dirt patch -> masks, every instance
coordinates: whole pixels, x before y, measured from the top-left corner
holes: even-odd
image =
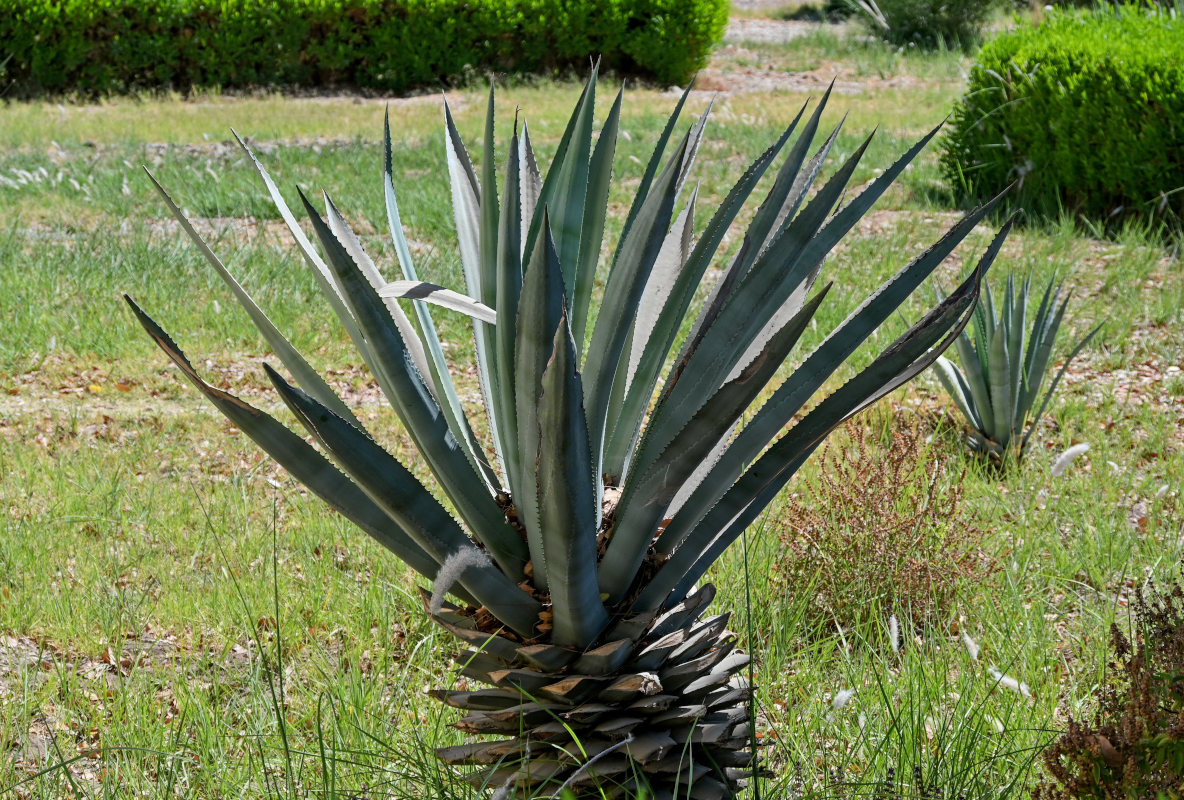
[[[724,42],[753,42],[769,44],[779,44],[786,43],[824,27],[823,23],[800,21],[779,20],[764,18],[733,18],[729,22],[724,38]]]
[[[797,92],[815,92],[823,90],[834,81],[834,91],[839,94],[851,95],[880,90],[923,87],[932,83],[913,75],[856,75],[850,64],[828,61],[819,63],[809,70],[793,71],[780,67],[771,59],[738,43],[730,43],[716,51],[707,68],[700,72],[696,84],[696,89],[706,92],[729,94],[788,91]]]

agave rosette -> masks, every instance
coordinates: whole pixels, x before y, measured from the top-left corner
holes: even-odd
[[[870,137],[824,181],[819,176],[840,129],[815,144],[827,96],[810,115],[804,109],[718,203],[696,237],[696,190],[687,186],[708,113],[674,136],[689,90],[678,102],[641,177],[614,251],[603,252],[609,188],[620,124],[622,95],[618,94],[595,135],[596,72],[592,72],[543,178],[525,125],[515,121],[500,176],[494,155],[494,101],[490,94],[480,169],[475,167],[446,109],[445,142],[465,286],[463,293],[419,281],[399,219],[388,121],[383,185],[400,278],[387,281],[327,195],[323,213],[300,193],[319,251],[306,235],[263,166],[243,144],[335,312],[448,500],[449,510],[388,452],[272,325],[161,189],[170,208],[252,317],[293,381],[266,365],[266,373],[315,446],[272,417],[204,381],[165,332],[129,299],[137,317],[162,349],[220,410],[310,489],[434,584],[427,613],[469,646],[456,656],[462,673],[489,688],[435,693],[442,701],[466,711],[457,728],[502,737],[440,750],[448,763],[479,765],[469,779],[517,797],[568,789],[580,797],[648,790],[655,797],[730,798],[758,768],[751,740],[751,689],[741,674],[750,657],[736,650],[727,615],[705,616],[715,589],[701,582],[709,568],[760,514],[832,429],[926,368],[965,326],[983,278],[1011,225],[1005,225],[961,285],[832,394],[810,407],[812,397],[986,215],[991,205],[973,211],[867,298],[777,385],[775,380],[828,292],[817,282],[826,257],[937,132],[928,134],[836,211]],[[474,433],[432,320],[440,307],[471,316],[486,434]],[[719,263],[723,236],[782,151],[785,157],[729,262]],[[694,299],[713,265],[723,275],[696,310]],[[765,402],[741,419],[766,389]]]
[[[935,372],[969,425],[967,437],[971,449],[999,464],[1011,455],[1020,458],[1069,365],[1102,327],[1095,327],[1075,344],[1041,399],[1040,391],[1049,368],[1053,349],[1069,300],[1063,285],[1051,279],[1034,309],[1030,274],[1019,284],[1009,273],[1002,302],[997,308],[988,284],[982,285],[981,300],[973,312],[973,337],[965,330],[957,337],[956,348],[961,368],[942,356],[937,360]]]

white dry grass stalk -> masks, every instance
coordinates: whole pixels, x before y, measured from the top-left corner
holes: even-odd
[[[1075,459],[1089,450],[1090,446],[1088,442],[1083,442],[1068,448],[1056,459],[1052,467],[1051,473],[1054,478],[1058,478],[1062,476]]]
[[[1017,693],[1026,698],[1031,698],[1032,696],[1030,689],[1026,684],[1008,675],[1004,674],[996,668],[990,667],[988,671],[998,684],[1005,688]]]
[[[891,649],[895,653],[900,653],[900,639],[899,622],[896,615],[892,614],[889,619],[889,633]]]
[[[856,690],[852,689],[843,689],[836,693],[832,701],[831,710],[826,716],[826,722],[833,722],[835,713],[842,710],[856,694]]]
[[[963,643],[972,661],[977,661],[979,656],[980,648],[978,644],[967,634],[963,632],[962,639]]]
[[[431,614],[438,614],[442,608],[444,597],[468,568],[481,566],[487,563],[487,558],[481,551],[475,548],[467,548],[453,552],[447,557],[441,567],[433,584],[433,592],[430,603]]]

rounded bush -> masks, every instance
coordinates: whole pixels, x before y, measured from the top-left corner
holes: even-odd
[[[947,178],[964,199],[974,201],[992,195],[1011,182],[1019,183],[1015,201],[1031,211],[1054,216],[1066,211],[1106,223],[1131,215],[1179,221],[1184,213],[1184,19],[1163,10],[1126,6],[1050,13],[1039,26],[1012,30],[985,44],[970,74],[967,93],[956,107],[943,145],[942,164]]]
[[[591,54],[602,56],[604,67],[669,84],[681,84],[704,65],[711,48],[722,36],[729,8],[729,0],[0,0],[0,58],[10,57],[6,68],[12,96],[77,92],[87,94],[200,87],[303,86],[343,85],[397,92],[440,85],[474,70],[524,73],[586,67]]]

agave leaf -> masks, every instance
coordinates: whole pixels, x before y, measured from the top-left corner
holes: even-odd
[[[1011,356],[1009,363],[1012,390],[1011,407],[1022,416],[1026,416],[1028,409],[1022,399],[1027,378],[1023,371],[1025,353],[1026,313],[1026,302],[1030,284],[1026,282],[1017,293],[1013,274],[1008,274],[1008,317],[1007,322],[1008,342],[1008,351]]]
[[[482,159],[481,211],[479,236],[480,258],[478,266],[480,293],[470,292],[471,297],[488,307],[495,307],[497,300],[497,291],[500,211],[497,193],[497,176],[495,142],[495,90],[491,81],[488,99]],[[503,455],[507,441],[502,430],[504,413],[511,413],[500,405],[501,389],[499,382],[501,371],[497,357],[496,332],[492,327],[493,322],[474,316],[473,324],[476,347],[478,374],[492,436],[499,446],[498,453]]]
[[[506,323],[494,328],[498,370],[497,385],[499,394],[496,398],[501,434],[505,442],[511,445],[500,452],[501,463],[506,475],[516,483],[521,469],[521,455],[517,448],[518,432],[515,398],[515,336],[519,301],[523,279],[522,248],[525,226],[522,217],[525,191],[522,183],[524,170],[520,161],[523,151],[518,135],[516,120],[514,133],[508,150],[503,192],[503,202],[500,209],[495,307],[503,312]]]
[[[830,432],[852,416],[924,370],[949,346],[968,322],[983,276],[993,261],[1013,223],[1009,220],[979,261],[978,266],[956,291],[881,353],[870,365],[820,403],[752,465],[700,522],[637,599],[635,609],[647,610],[678,599],[758,516]]]
[[[990,368],[990,356],[989,344],[994,338],[998,319],[995,308],[993,294],[988,286],[984,290],[980,304],[980,318],[983,324],[982,335],[975,341],[982,342],[987,346],[980,348],[980,356],[982,360],[984,376],[989,376]]]
[[[994,335],[989,344],[990,356],[989,386],[993,413],[992,423],[985,431],[998,444],[1007,446],[1018,427],[1022,427],[1024,420],[1014,418],[1015,410],[1012,404],[1012,389],[1010,381],[1010,365],[1008,360],[1007,331],[1004,325],[1000,325],[995,328]]]
[[[518,452],[523,455],[538,453],[540,445],[538,397],[545,368],[553,356],[555,333],[564,318],[564,304],[562,275],[555,244],[549,233],[549,212],[543,207],[543,247],[537,249],[526,270],[516,323],[515,358],[515,397],[518,432]],[[548,586],[542,523],[540,518],[538,477],[533,459],[524,458],[517,476],[511,476],[511,489],[520,521],[526,530],[535,584],[545,590]]]
[[[381,297],[402,298],[427,301],[441,307],[462,313],[472,318],[492,325],[496,325],[496,313],[494,309],[470,297],[430,282],[411,280],[399,280],[386,283],[379,291]]]
[[[252,149],[232,130],[237,142],[250,159],[306,262],[312,268],[314,276],[323,294],[328,300],[336,315],[346,329],[352,341],[362,354],[366,356],[365,341],[337,288],[329,269],[303,231],[267,170],[258,159]]]
[[[601,456],[613,379],[628,335],[630,322],[634,319],[646,283],[655,262],[672,219],[678,173],[690,138],[685,136],[682,143],[657,181],[652,192],[635,220],[607,279],[604,297],[599,310],[584,370],[586,405],[592,451],[597,461],[597,474],[601,474]]]
[[[445,139],[454,213],[467,294],[488,304],[496,299],[486,297],[486,272],[495,268],[495,262],[483,263],[483,256],[491,235],[488,225],[487,210],[483,210],[481,190],[470,157],[456,126],[449,107],[445,100]],[[499,425],[500,420],[493,399],[497,392],[493,370],[495,354],[492,350],[491,333],[482,322],[474,319],[473,324],[478,378],[491,435],[499,455],[504,455],[507,445]],[[487,140],[492,136],[492,88],[486,124]],[[494,157],[491,146],[485,158],[491,162]],[[488,199],[496,211],[496,194]],[[495,236],[497,213],[493,216]]]
[[[578,355],[582,352],[588,315],[602,243],[607,212],[611,173],[615,154],[624,89],[619,91],[603,126],[592,154],[589,167],[582,227],[579,244],[579,251],[572,282],[567,285],[571,295],[571,325]]]
[[[1046,376],[1050,358],[1067,306],[1068,297],[1064,302],[1058,302],[1061,286],[1053,290],[1051,281],[1049,287],[1052,293],[1044,315],[1037,318],[1029,348],[1029,353],[1025,355],[1025,360],[1031,363],[1025,365],[1029,383],[1029,396],[1032,403],[1039,397],[1041,387]]]
[[[348,250],[342,245],[302,192],[302,200],[344,297],[364,336],[373,358],[370,365],[380,386],[397,411],[414,443],[475,535],[485,544],[507,575],[520,577],[526,558],[525,548],[489,492],[487,484],[475,470],[450,431],[442,410],[428,390],[382,300],[354,263]]]
[[[530,230],[534,220],[542,190],[542,179],[530,139],[527,123],[523,121],[521,138],[519,144],[519,178],[521,205],[520,216],[521,228],[520,241],[524,247],[530,236]],[[520,259],[525,261],[524,254]]]
[[[970,390],[964,377],[958,368],[945,358],[941,357],[936,361],[934,366],[936,374],[948,393],[953,397],[957,406],[968,422],[975,428],[981,428],[981,422],[970,398]]]
[[[939,241],[911,262],[868,298],[810,354],[788,380],[780,386],[740,432],[703,484],[704,490],[693,495],[674,517],[657,542],[656,549],[663,554],[672,553],[692,527],[737,479],[746,464],[750,464],[834,372],[900,305],[933,271],[998,203],[1004,195],[999,195],[990,202],[968,214],[951,228]],[[1010,230],[1010,220],[1003,230]]]
[[[601,589],[610,595],[610,600],[617,599],[632,583],[656,529],[677,492],[778,370],[805,330],[828,290],[829,286],[811,300],[795,317],[771,338],[760,354],[734,379],[722,387],[704,404],[683,429],[667,442],[647,438],[646,444],[660,452],[651,461],[656,465],[646,473],[639,475],[627,482],[618,506],[611,540],[601,563],[600,574]]]
[[[128,296],[123,295],[134,314],[153,340],[190,381],[237,427],[245,433],[291,474],[331,507],[347,518],[423,576],[434,577],[441,564],[407,535],[405,531],[359,488],[302,438],[270,416],[228,393],[212,386],[202,379],[185,355],[166,332]],[[460,586],[453,592],[467,602],[475,602],[475,598]]]
[[[444,100],[446,153],[462,266],[468,295],[475,297],[482,297],[481,272],[481,224],[482,214],[480,186],[470,156],[456,127],[449,104]]]
[[[393,168],[393,149],[390,126],[389,105],[384,113],[384,197],[389,228],[395,247],[398,261],[404,280],[419,280],[417,274],[402,224],[394,187]],[[417,310],[422,307],[422,303],[416,303]],[[428,336],[425,329],[424,336]]]
[[[552,236],[563,272],[565,293],[570,293],[575,284],[575,271],[579,262],[581,232],[587,188],[598,65],[594,65],[559,143],[552,164],[545,177],[524,248],[524,262],[530,263],[537,240],[541,233],[542,218],[538,206],[546,207]]]
[[[279,331],[228,270],[196,230],[168,193],[145,167],[145,172],[179,223],[207,260],[230,289],[268,344],[299,383],[309,392],[340,415],[362,428],[360,423],[345,404]]]
[[[1104,324],[1099,324],[1083,337],[1072,350],[1050,385],[1037,412],[1031,418],[1030,424],[1021,441],[1020,447],[1022,451],[1040,419],[1041,419],[1048,405],[1050,399],[1061,379],[1067,370],[1069,365],[1101,329]]]
[[[500,216],[496,182],[497,176],[495,142],[495,86],[491,83],[488,99],[482,158],[480,242],[480,293],[472,296],[487,306],[493,306],[496,302],[497,258]]]
[[[638,369],[646,358],[661,365],[656,353],[659,348],[651,345],[651,340],[663,310],[681,272],[686,266],[692,243],[696,189],[666,237],[647,283],[625,348],[629,353],[628,360],[622,359],[614,379],[607,421],[613,427],[606,440],[603,470],[619,483],[627,468],[628,460],[635,446],[653,388],[650,381],[633,390]]]
[[[1033,396],[1038,393],[1038,387],[1031,386],[1032,380],[1041,380],[1047,367],[1047,361],[1037,370],[1037,361],[1042,349],[1046,343],[1050,352],[1059,322],[1056,313],[1056,299],[1059,295],[1061,287],[1051,280],[1046,287],[1034,316],[1032,332],[1025,355],[1024,370],[1028,380],[1030,392]]]
[[[459,525],[406,468],[367,435],[334,414],[306,393],[289,385],[279,374],[265,365],[268,376],[290,409],[345,472],[349,473],[359,487],[392,518],[397,520],[412,539],[442,565],[456,553],[471,551],[479,553]],[[521,635],[531,636],[542,607],[482,555],[459,575],[458,582],[503,622]]]
[[[681,166],[676,184],[676,194],[681,193],[696,159],[705,127],[714,106],[714,98],[708,102],[704,111],[692,126],[687,136],[687,146],[681,162]]]
[[[417,317],[424,344],[429,374],[422,377],[430,380],[429,387],[435,386],[434,395],[440,404],[450,430],[464,448],[470,462],[481,475],[494,493],[501,491],[498,479],[472,429],[458,395],[427,304],[421,300],[415,300],[412,305]],[[388,108],[384,123],[384,193],[388,224],[396,249],[401,271],[405,280],[418,281],[418,276],[413,263],[401,223],[393,181],[393,156],[390,133]]]
[[[379,290],[385,283],[373,262],[340,212],[327,194],[322,193],[326,206],[326,218],[330,229],[337,240],[374,290]],[[384,300],[384,304],[401,337],[416,368],[421,376],[429,376],[430,372],[422,343],[417,333],[398,304],[393,298]],[[434,387],[428,386],[434,398],[436,398]]]
[[[648,197],[652,182],[662,167],[664,155],[678,120],[694,85],[693,79],[684,90],[657,140],[638,186],[627,214],[613,259],[613,264],[619,259],[621,248],[636,218]]]
[[[958,339],[955,345],[958,353],[959,360],[965,369],[964,375],[970,391],[968,396],[976,416],[980,421],[979,429],[984,431],[987,420],[994,419],[986,374],[979,356],[969,336],[964,332]],[[981,300],[974,313],[976,335],[979,327],[978,318],[981,311]],[[984,285],[984,292],[988,289]]]
[[[596,497],[592,462],[583,407],[580,377],[576,369],[576,347],[566,318],[562,318],[555,330],[551,356],[542,375],[542,390],[538,400],[538,434],[537,465],[539,506],[546,558],[547,584],[551,589],[553,621],[552,642],[585,650],[608,625],[609,617],[601,601],[596,574]]]
[[[610,417],[614,423],[614,437],[617,441],[609,447],[613,459],[604,462],[604,471],[621,482],[640,433],[645,411],[649,405],[664,363],[671,349],[694,296],[695,290],[716,254],[723,237],[758,182],[795,129],[802,116],[800,112],[777,141],[755,160],[715,212],[693,249],[661,309],[634,373],[622,406],[610,406]]]

